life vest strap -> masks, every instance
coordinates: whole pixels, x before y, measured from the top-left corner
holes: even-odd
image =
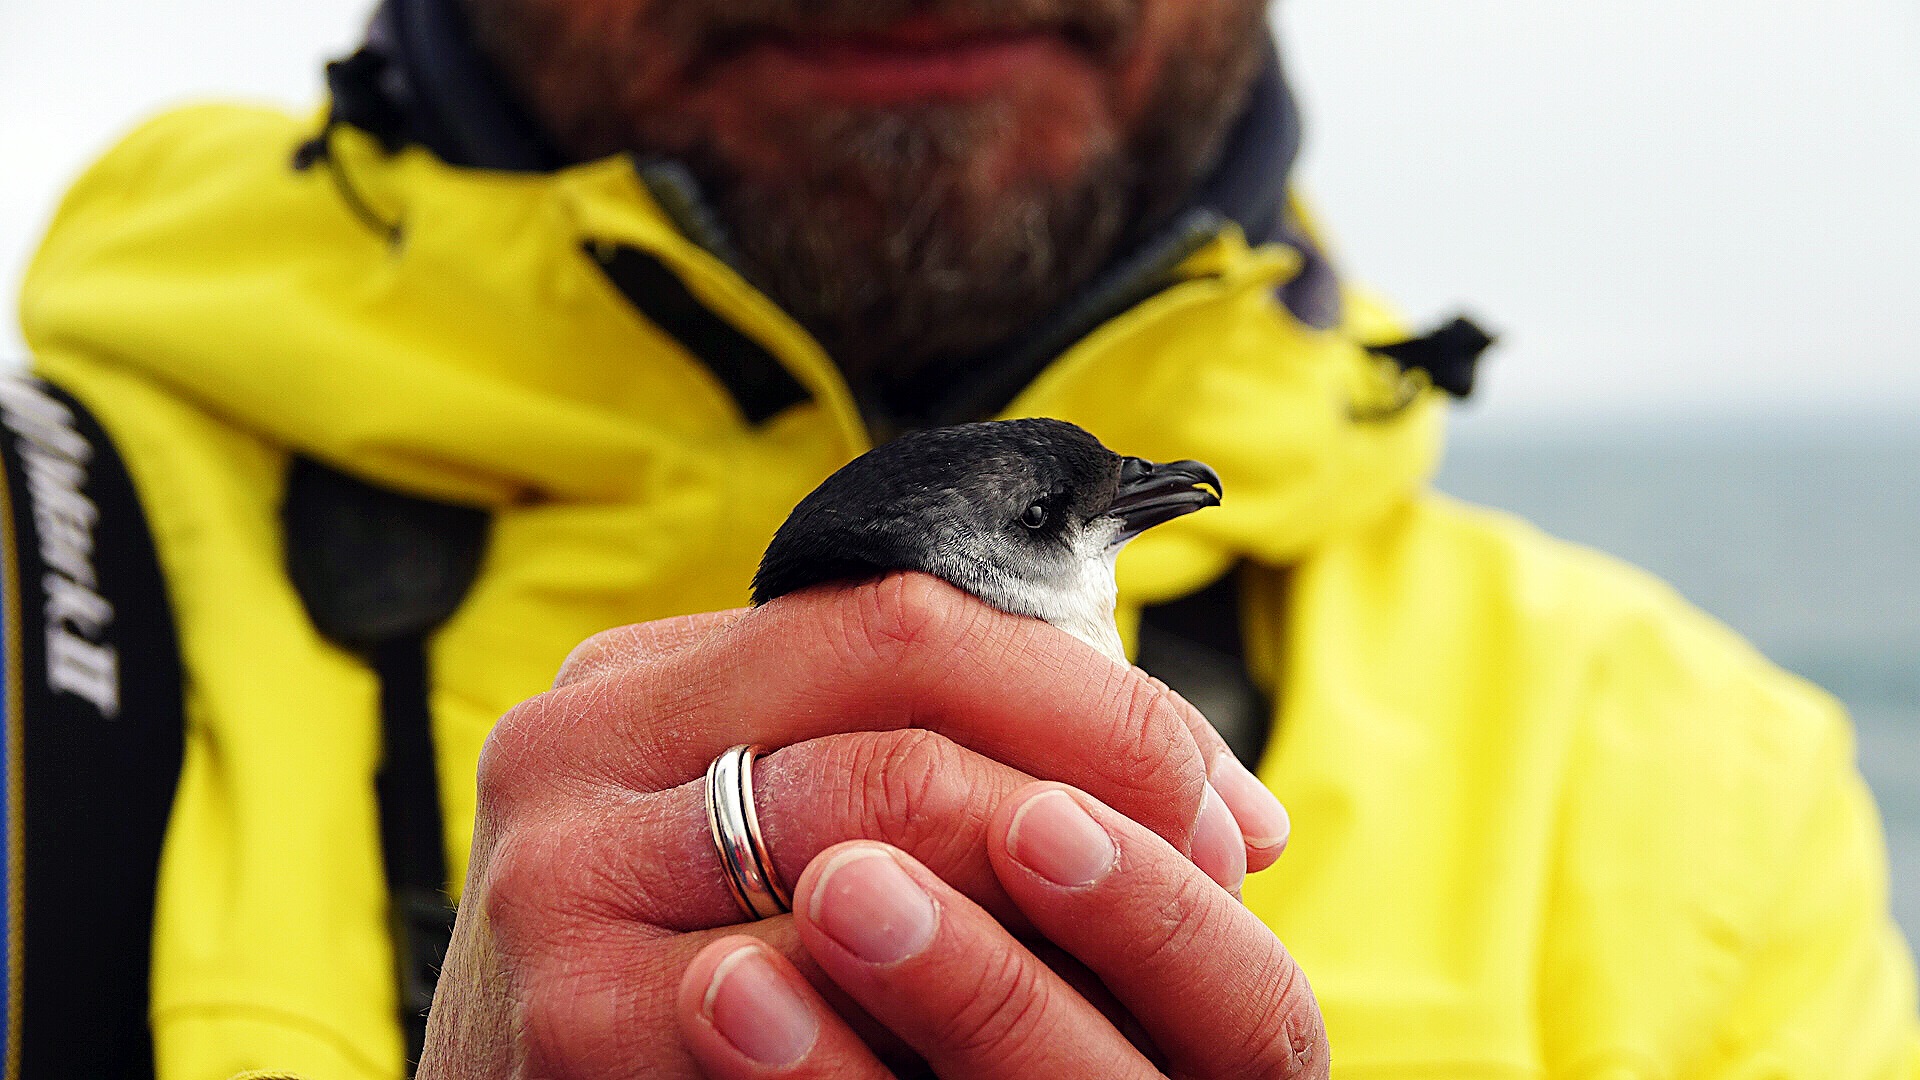
[[[384,756],[374,782],[389,906],[401,1024],[409,1063],[417,1062],[423,1047],[427,1015],[455,921],[431,722],[428,648],[432,635],[460,606],[478,573],[491,525],[488,513],[387,491],[305,457],[291,461],[282,514],[288,573],[316,627],[331,640],[360,654],[379,677]]]
[[[106,432],[73,396],[39,379],[0,378],[0,576],[4,576],[5,742],[4,919],[4,1069],[4,1077],[152,1077],[154,1070],[149,981],[159,860],[184,757],[184,709],[180,652],[169,598],[137,491]]]

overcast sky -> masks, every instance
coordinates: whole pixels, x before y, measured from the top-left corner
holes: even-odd
[[[1310,127],[1304,176],[1348,269],[1424,320],[1464,305],[1504,332],[1471,422],[1477,425],[1565,424],[1571,417],[1920,415],[1920,15],[1910,0],[1608,0],[1581,4],[1504,0],[1285,0],[1277,14]],[[0,3],[0,288],[9,299],[0,321],[0,352],[18,351],[11,300],[23,262],[63,185],[127,124],[173,101],[206,96],[262,98],[304,108],[317,99],[319,61],[350,46],[368,7],[362,0],[5,0]]]

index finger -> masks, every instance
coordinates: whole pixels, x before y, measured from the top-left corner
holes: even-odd
[[[561,688],[660,657],[697,643],[744,615],[747,609],[727,609],[720,611],[695,613],[618,627],[596,634],[576,646],[563,661],[553,683],[554,688]]]
[[[523,766],[545,753],[553,768],[645,791],[665,790],[700,775],[719,752],[732,745],[752,742],[773,748],[836,733],[924,728],[1032,776],[1061,780],[1087,791],[1189,852],[1207,784],[1207,764],[1189,727],[1191,707],[1159,684],[1037,621],[1001,612],[935,578],[898,573],[873,582],[794,593],[719,625],[699,640],[550,692],[509,714],[491,738],[518,743],[513,759]]]

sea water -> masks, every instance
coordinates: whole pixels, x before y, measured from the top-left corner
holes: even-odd
[[[1483,432],[1461,424],[1437,484],[1442,490],[1475,502],[1516,511],[1548,531],[1610,552],[1661,575],[1696,604],[1746,635],[1773,660],[1823,686],[1848,705],[1858,729],[1859,764],[1879,803],[1891,849],[1893,909],[1911,941],[1920,943],[1920,430],[1894,422],[1813,425],[1804,422],[1575,428],[1558,432]]]

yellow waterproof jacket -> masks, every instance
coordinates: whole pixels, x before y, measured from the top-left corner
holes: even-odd
[[[73,188],[27,278],[20,315],[37,371],[85,403],[120,447],[147,513],[179,626],[188,744],[160,872],[151,1019],[164,1080],[282,1068],[316,1078],[392,1078],[402,1069],[373,796],[379,729],[374,675],[314,630],[284,572],[278,511],[289,453],[305,454],[387,488],[490,510],[492,540],[470,596],[432,643],[432,714],[455,882],[470,844],[476,754],[496,717],[545,686],[572,645],[606,626],[742,604],[760,550],[796,500],[869,443],[846,386],[818,345],[724,264],[677,233],[623,158],[536,175],[453,168],[416,147],[391,154],[351,128],[334,136],[339,174],[288,167],[312,125],[274,112],[211,106],[168,115],[128,139]],[[1045,370],[1006,411],[1075,420],[1123,454],[1209,461],[1231,494],[1223,508],[1154,529],[1121,557],[1122,616],[1205,585],[1237,561],[1251,564],[1248,657],[1278,710],[1260,772],[1292,810],[1295,839],[1277,868],[1249,880],[1246,899],[1300,958],[1327,1017],[1338,1077],[1920,1077],[1913,966],[1887,911],[1883,838],[1835,703],[1632,569],[1424,490],[1441,438],[1440,404],[1354,342],[1370,333],[1363,304],[1334,332],[1304,327],[1273,296],[1300,262],[1286,247],[1251,248],[1230,228],[1181,264],[1178,282],[1097,329]],[[755,424],[687,348],[624,301],[592,255],[615,248],[648,252],[705,308],[773,354],[805,391],[803,401]],[[403,225],[394,244],[357,219],[335,184],[344,177],[373,217]]]

